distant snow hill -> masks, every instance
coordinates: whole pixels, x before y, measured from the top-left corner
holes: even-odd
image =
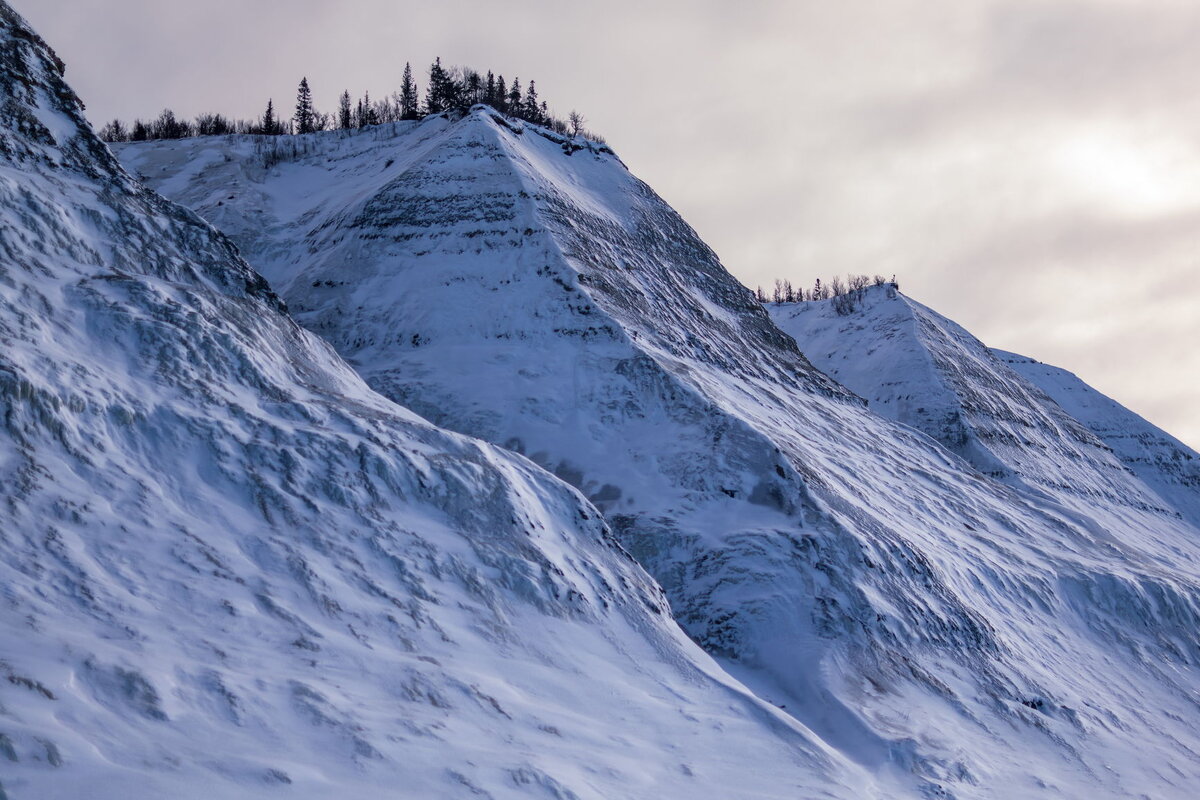
[[[86,125],[56,57],[7,4],[0,0],[0,680],[0,797],[15,800],[85,798],[371,798],[872,797],[878,780],[728,676],[675,626],[661,590],[617,544],[596,510],[573,489],[518,455],[438,428],[371,391],[328,345],[293,322],[272,290],[210,225],[132,180]]]
[[[780,309],[774,322],[683,220],[605,148],[476,109],[358,131],[269,139],[229,137],[124,145],[117,152],[128,169],[226,232],[284,299],[300,324],[330,342],[375,390],[435,423],[521,453],[579,489],[602,513],[621,543],[662,586],[677,620],[723,667],[876,782],[880,797],[1191,797],[1200,781],[1200,532],[1189,509],[1091,426],[951,324],[879,289],[850,320],[822,309]],[[791,313],[813,315],[812,331],[792,328]],[[1176,482],[1185,498],[1196,493],[1185,474]]]
[[[960,326],[888,286],[868,288],[849,313],[839,313],[835,300],[770,305],[772,317],[795,340],[818,367],[867,400],[873,411],[926,433],[982,471],[997,478],[1087,511],[1096,505],[1151,507],[1167,514],[1178,514],[1200,526],[1200,455],[1065,371],[1013,354],[988,348]]]
[[[1045,393],[1103,442],[1124,465],[1154,489],[1194,524],[1200,525],[1200,455],[1186,445],[1086,384],[1070,372],[1013,353],[992,349],[994,355]]]

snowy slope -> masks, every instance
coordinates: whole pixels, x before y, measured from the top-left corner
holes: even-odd
[[[992,354],[1040,389],[1108,446],[1122,463],[1195,524],[1200,525],[1200,454],[1123,406],[1092,388],[1070,372],[1020,355],[993,349]]]
[[[211,226],[135,183],[87,128],[50,49],[0,0],[0,502],[0,798],[521,797],[879,797],[870,778],[726,675],[673,624],[660,590],[614,542],[597,512],[572,489],[523,458],[439,429],[372,392],[329,346],[295,324],[267,285]]]
[[[130,145],[120,151],[125,164],[226,231],[287,300],[301,323],[329,340],[376,389],[443,425],[519,450],[579,487],[599,506],[623,542],[664,587],[688,634],[756,689],[893,788],[937,797],[1189,795],[1199,778],[1197,533],[1135,481],[1078,425],[1061,454],[1103,461],[1137,497],[1090,502],[1116,490],[1108,479],[1069,496],[994,480],[916,431],[880,417],[812,366],[682,220],[605,149],[567,141],[476,108],[469,116],[264,142],[242,137]]]
[[[1073,417],[1036,385],[1025,379],[962,327],[886,285],[866,289],[850,314],[839,314],[834,300],[769,305],[771,316],[824,371],[867,400],[875,412],[924,432],[983,472],[1056,499],[1086,513],[1098,503],[1115,508],[1151,509],[1168,514],[1179,513],[1169,502],[1160,497],[1082,423]]]

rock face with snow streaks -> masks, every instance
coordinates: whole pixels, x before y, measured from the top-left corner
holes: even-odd
[[[899,793],[969,798],[1094,793],[1182,796],[1200,773],[1194,712],[1200,658],[1196,531],[1112,456],[1086,427],[1058,412],[1046,412],[1061,434],[1034,469],[1017,470],[947,449],[919,431],[887,419],[811,364],[685,223],[606,148],[515,123],[479,107],[469,114],[265,143],[242,137],[126,146],[122,160],[167,195],[192,207],[234,238],[308,328],[328,339],[374,388],[444,426],[520,451],[581,489],[602,511],[623,543],[661,584],[686,631],[739,677]],[[1055,484],[1052,464],[1085,461],[1088,484],[1075,493]]]

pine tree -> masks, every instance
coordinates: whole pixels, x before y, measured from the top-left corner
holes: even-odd
[[[493,73],[490,69],[487,74],[484,91],[484,98],[483,102],[488,105],[496,107],[496,81]]]
[[[508,108],[508,100],[507,89],[504,77],[500,75],[497,80],[497,85],[495,99],[495,106],[499,112],[506,112]]]
[[[541,123],[541,107],[538,99],[535,80],[531,80],[525,95],[523,110],[523,117],[527,120],[535,124]]]
[[[378,125],[380,122],[376,107],[370,99],[368,91],[364,95],[365,123],[368,126]]]
[[[273,99],[270,99],[266,110],[262,118],[259,128],[259,132],[263,135],[281,135],[283,131],[282,125],[276,117],[273,105]]]
[[[350,92],[347,90],[340,96],[338,116],[338,127],[343,130],[347,130],[353,127],[353,113],[352,102]]]
[[[377,112],[369,96],[369,91],[364,93],[364,97],[358,101],[355,117],[356,125],[359,129],[378,124],[379,120]]]
[[[519,77],[514,79],[512,86],[507,98],[507,107],[508,113],[518,117],[523,117],[522,93],[520,86],[520,82]]]
[[[483,82],[481,77],[475,70],[466,70],[464,77],[464,97],[466,105],[474,105],[483,101]]]
[[[406,63],[403,75],[400,104],[401,120],[414,120],[419,118],[419,99],[417,87],[412,72],[410,64]]]
[[[438,56],[430,68],[429,79],[426,96],[426,114],[436,114],[446,110],[446,75]]]
[[[298,88],[296,108],[294,117],[296,132],[300,134],[312,133],[315,129],[315,114],[312,99],[312,94],[306,77],[303,77]]]
[[[460,72],[457,68],[443,71],[442,98],[443,109],[448,110],[465,106],[469,104],[466,78],[461,80],[456,77]]]

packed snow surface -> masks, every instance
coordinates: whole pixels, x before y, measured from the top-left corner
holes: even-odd
[[[600,515],[577,491],[519,455],[438,428],[370,390],[327,344],[294,323],[275,294],[212,226],[133,181],[86,126],[57,59],[6,3],[0,4],[0,610],[0,798],[410,798],[883,797],[878,780],[734,680],[677,629],[660,589],[615,541]]]
[[[1200,588],[1196,568],[1200,535],[1173,502],[1142,481],[1091,429],[990,355],[944,338],[937,353],[916,338],[911,306],[891,334],[856,333],[894,378],[932,401],[914,406],[933,429],[883,411],[848,380],[856,365],[836,373],[821,357],[815,367],[679,217],[605,148],[476,110],[358,131],[272,139],[232,137],[127,145],[119,153],[128,168],[229,234],[307,328],[323,337],[378,391],[438,424],[521,452],[580,489],[601,510],[618,538],[662,586],[683,629],[731,672],[878,781],[884,797],[1191,797],[1200,779]],[[843,341],[846,362],[870,356],[852,340]]]

